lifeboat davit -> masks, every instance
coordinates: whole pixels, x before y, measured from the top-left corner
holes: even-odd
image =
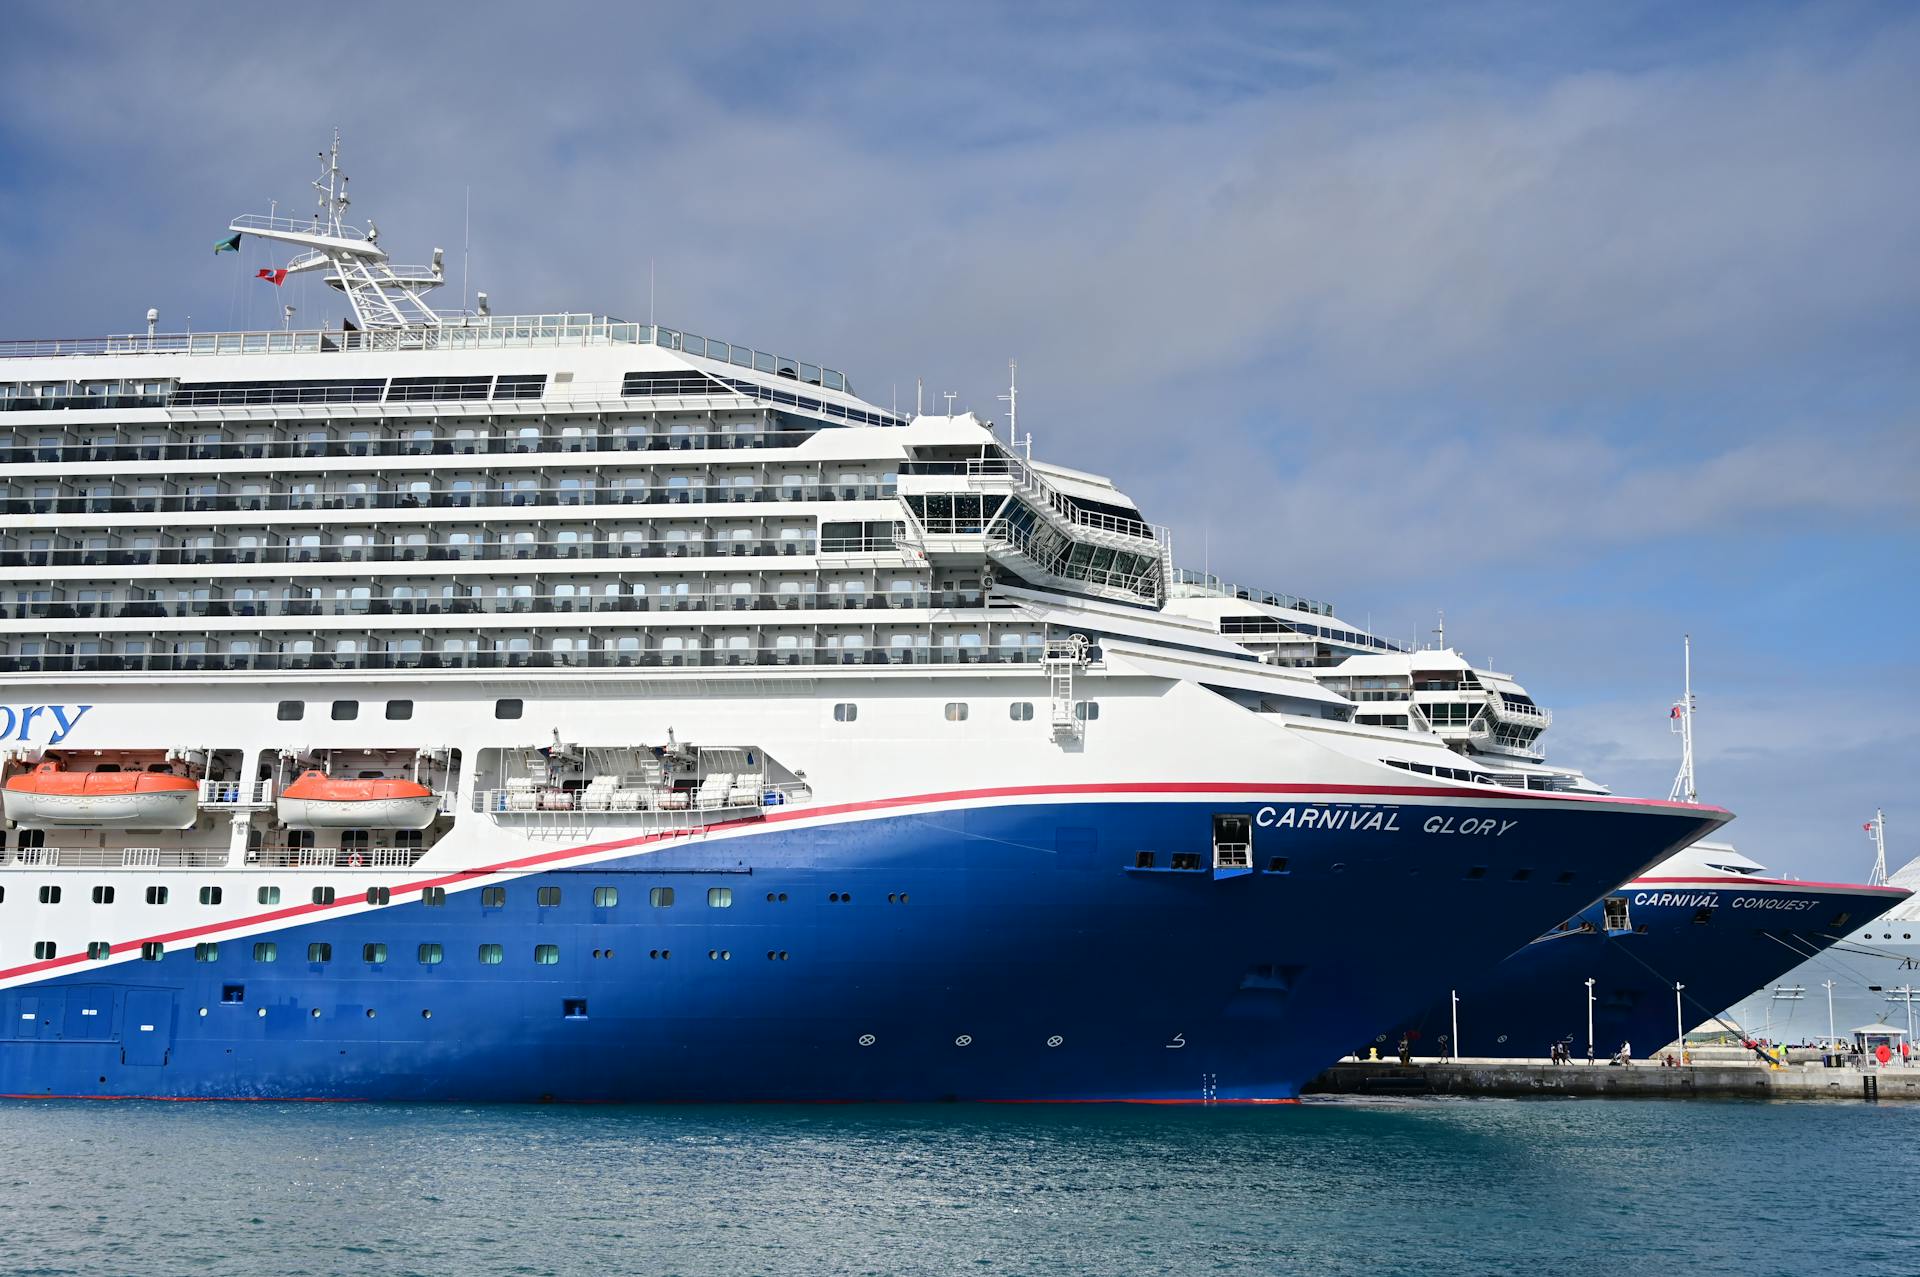
[[[429,787],[403,779],[335,779],[318,770],[309,770],[281,790],[277,804],[280,821],[289,826],[316,828],[379,828],[424,829],[431,825],[439,811],[439,798]]]
[[[193,826],[198,816],[198,785],[193,779],[169,773],[138,771],[67,771],[60,763],[48,761],[7,781],[4,792],[5,818],[22,825],[35,826],[185,829]]]

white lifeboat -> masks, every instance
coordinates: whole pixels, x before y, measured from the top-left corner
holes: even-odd
[[[318,770],[309,770],[279,792],[277,807],[280,821],[289,826],[315,828],[379,828],[424,829],[431,825],[439,811],[439,798],[432,790],[411,780],[387,778],[361,779],[333,778]]]
[[[48,761],[7,781],[4,792],[5,818],[26,826],[180,829],[192,827],[197,819],[198,785],[193,779],[169,773],[138,771],[107,771],[69,772],[58,762]]]

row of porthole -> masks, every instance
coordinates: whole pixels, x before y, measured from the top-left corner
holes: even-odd
[[[872,1047],[878,1043],[878,1035],[870,1033],[863,1033],[857,1039],[857,1044],[862,1047]],[[973,1035],[962,1033],[954,1039],[954,1047],[963,1048],[971,1046],[974,1041]],[[1064,1044],[1064,1036],[1056,1034],[1048,1037],[1044,1044],[1049,1048],[1058,1048]]]
[[[310,1018],[319,1019],[322,1013],[320,1008],[310,1008]],[[370,1007],[365,1009],[365,1018],[371,1019],[376,1018],[376,1010]],[[257,1017],[264,1018],[268,1015],[267,1007],[259,1007],[256,1012]],[[433,1018],[431,1009],[422,1009],[420,1018],[427,1019]],[[207,1017],[210,1010],[206,1007],[202,1007],[197,1011],[200,1017]]]

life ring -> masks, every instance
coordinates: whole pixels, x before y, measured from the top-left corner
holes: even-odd
[[[363,866],[363,859],[361,854],[357,851],[350,853],[347,861],[348,867],[357,868]]]

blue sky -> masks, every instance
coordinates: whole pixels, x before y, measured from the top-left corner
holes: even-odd
[[[157,305],[168,328],[269,325],[287,300],[310,322],[331,313],[318,287],[254,285],[255,260],[208,253],[230,216],[280,203],[304,211],[313,154],[338,124],[357,201],[403,258],[445,245],[458,279],[464,201],[472,188],[471,279],[502,311],[589,310],[645,318],[652,260],[661,322],[845,367],[869,398],[910,402],[915,377],[987,414],[1019,357],[1024,421],[1048,458],[1111,473],[1175,534],[1182,558],[1250,583],[1322,597],[1392,636],[1424,635],[1444,607],[1450,640],[1516,675],[1557,713],[1551,753],[1627,791],[1664,793],[1678,752],[1665,727],[1685,630],[1695,634],[1702,793],[1741,814],[1729,831],[1750,855],[1808,877],[1865,871],[1864,819],[1887,807],[1897,861],[1920,852],[1920,731],[1909,708],[1920,567],[1920,218],[1920,14],[1909,5],[1467,5],[631,6],[339,4],[317,15],[215,6],[14,5],[0,63],[0,275],[10,336],[130,331]]]

